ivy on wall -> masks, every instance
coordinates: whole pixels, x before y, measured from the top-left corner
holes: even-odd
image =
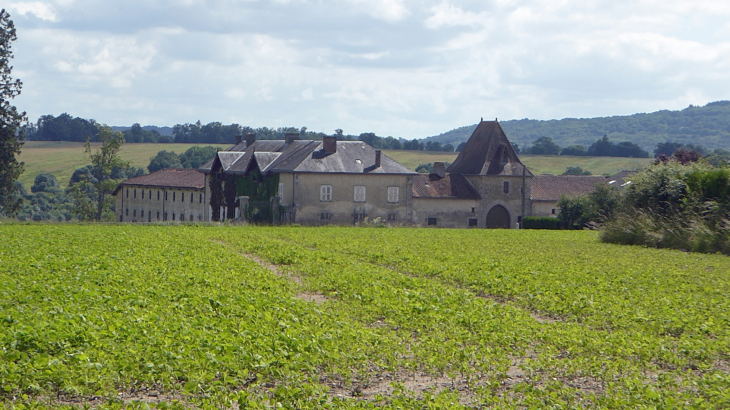
[[[236,182],[237,192],[238,196],[248,196],[251,202],[265,201],[269,202],[271,198],[278,195],[279,174],[275,173],[263,176],[258,169],[254,169],[247,176],[236,176]]]

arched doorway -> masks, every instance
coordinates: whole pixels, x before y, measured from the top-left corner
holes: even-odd
[[[510,217],[508,212],[504,206],[500,205],[496,205],[489,211],[487,215],[486,226],[489,229],[510,229]]]

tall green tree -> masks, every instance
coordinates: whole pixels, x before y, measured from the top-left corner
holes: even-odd
[[[21,127],[23,123],[27,122],[25,112],[20,112],[9,102],[21,93],[22,83],[19,79],[13,79],[11,75],[12,67],[9,62],[13,57],[11,43],[17,39],[16,31],[8,13],[3,8],[0,12],[0,213],[8,215],[14,215],[20,210],[22,203],[22,196],[17,195],[15,182],[23,171],[25,165],[18,161],[16,157],[21,151],[24,135]]]
[[[105,210],[110,210],[112,205],[110,195],[121,180],[113,179],[113,169],[118,168],[130,168],[129,163],[122,160],[119,156],[119,152],[125,141],[123,134],[119,132],[114,133],[109,126],[100,126],[98,137],[102,144],[97,150],[92,150],[91,141],[86,141],[85,150],[91,163],[91,169],[94,179],[79,185],[73,194],[77,202],[77,207],[81,216],[92,219],[90,213],[93,208],[93,220],[101,221]],[[91,187],[80,185],[91,185],[94,189],[94,194],[92,198],[80,194],[87,190]]]

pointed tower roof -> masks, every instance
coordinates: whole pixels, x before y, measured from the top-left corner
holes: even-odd
[[[521,162],[502,128],[497,121],[485,121],[481,120],[477,127],[455,160],[446,171],[450,173],[458,173],[466,175],[523,176],[523,169],[525,176],[534,176]]]

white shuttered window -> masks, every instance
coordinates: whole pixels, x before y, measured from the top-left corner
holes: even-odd
[[[332,186],[330,185],[321,185],[320,188],[320,201],[332,201]]]
[[[283,195],[284,191],[284,185],[283,183],[279,183],[278,186],[278,191],[277,195],[279,198],[281,203],[285,202],[284,201]]]
[[[365,202],[366,200],[366,187],[364,186],[354,186],[354,202]]]
[[[388,187],[388,197],[387,199],[389,203],[398,203],[399,201],[399,187]]]

